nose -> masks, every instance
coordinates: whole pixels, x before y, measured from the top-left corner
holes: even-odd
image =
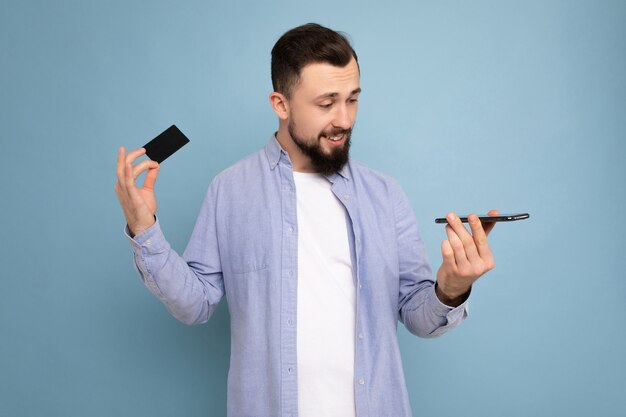
[[[346,130],[352,128],[352,114],[345,104],[341,105],[335,107],[335,112],[334,117],[332,123],[335,128],[343,129]]]

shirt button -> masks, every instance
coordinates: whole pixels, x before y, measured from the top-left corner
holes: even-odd
[[[290,366],[288,369],[288,373],[291,374],[292,370],[292,369]]]
[[[349,199],[349,194],[345,194],[344,197],[344,199],[347,199],[345,200]]]
[[[292,233],[293,233],[293,229],[294,231],[293,227],[290,226],[288,229],[289,232]]]
[[[363,339],[364,337],[363,333],[359,333],[358,336],[359,339]]]
[[[148,240],[147,239],[145,243],[147,246],[151,246],[151,240],[149,239]]]
[[[362,289],[362,284],[359,283],[359,289]]]
[[[288,319],[288,325],[292,325],[292,320],[290,319]]]
[[[366,384],[365,383],[364,378],[360,378],[359,380],[359,384],[362,385]]]

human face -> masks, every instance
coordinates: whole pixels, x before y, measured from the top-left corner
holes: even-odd
[[[299,82],[294,89],[289,103],[288,120],[288,134],[299,150],[302,157],[304,170],[310,170],[324,174],[329,174],[339,171],[348,160],[351,133],[354,125],[358,108],[358,98],[360,91],[358,66],[354,59],[344,67],[337,67],[327,63],[312,63],[302,69]]]

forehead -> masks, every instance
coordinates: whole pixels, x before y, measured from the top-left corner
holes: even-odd
[[[338,67],[328,63],[314,63],[306,65],[302,70],[300,76],[300,80],[294,92],[306,95],[316,95],[329,93],[348,94],[359,87],[360,80],[358,66],[354,58],[344,67]]]

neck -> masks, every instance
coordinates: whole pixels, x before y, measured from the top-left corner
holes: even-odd
[[[295,143],[291,137],[286,127],[281,125],[275,136],[281,146],[288,154],[292,165],[293,171],[298,172],[313,173],[317,172],[313,166],[309,157],[303,153],[299,147]]]

